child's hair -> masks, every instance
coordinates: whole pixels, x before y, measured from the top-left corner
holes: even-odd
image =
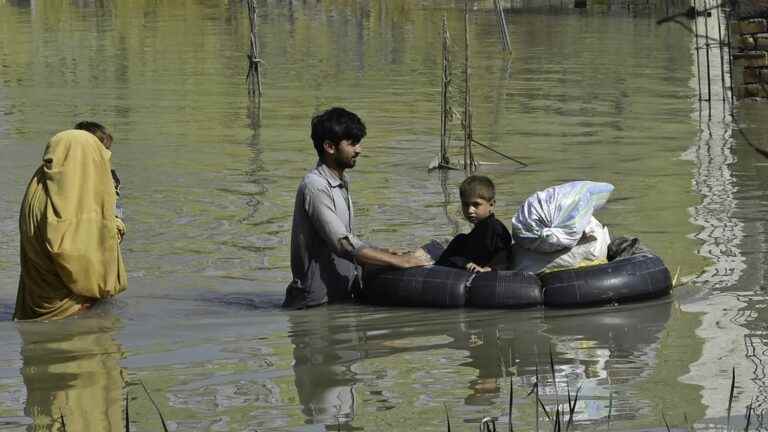
[[[491,179],[485,176],[477,175],[473,175],[466,178],[461,184],[459,188],[460,195],[462,199],[468,199],[477,197],[487,201],[491,201],[495,199],[495,186]]]
[[[86,131],[92,134],[98,138],[105,148],[110,149],[113,139],[112,135],[108,131],[104,126],[96,122],[90,121],[81,121],[75,125],[74,129]]]
[[[340,107],[333,107],[313,117],[311,123],[311,136],[315,148],[319,156],[323,155],[323,146],[326,141],[337,144],[344,140],[350,140],[357,145],[366,135],[366,126],[356,114]]]

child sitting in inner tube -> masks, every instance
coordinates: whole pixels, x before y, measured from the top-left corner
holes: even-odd
[[[473,174],[462,182],[459,189],[463,215],[474,227],[469,234],[459,234],[448,245],[435,264],[445,266],[464,269],[471,272],[485,272],[493,270],[506,270],[509,266],[512,236],[503,223],[496,219],[493,212],[495,205],[495,187],[493,183],[488,177]]]

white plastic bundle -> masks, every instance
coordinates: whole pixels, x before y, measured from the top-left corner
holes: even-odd
[[[513,236],[516,244],[531,251],[549,253],[558,251],[576,246],[592,219],[593,212],[603,206],[614,189],[613,184],[588,181],[574,181],[545,189],[530,196],[520,207],[512,222]]]
[[[606,262],[608,246],[611,240],[609,232],[597,219],[591,217],[590,222],[578,243],[573,247],[547,253],[531,251],[517,244],[513,245],[512,264],[512,270],[536,273],[603,263]]]

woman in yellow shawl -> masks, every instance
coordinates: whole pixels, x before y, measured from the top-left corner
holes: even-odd
[[[48,144],[43,155],[43,163],[34,174],[28,186],[22,203],[20,217],[20,252],[21,271],[14,318],[19,320],[36,319],[59,319],[75,314],[100,299],[111,297],[126,289],[127,279],[119,244],[123,225],[115,216],[116,195],[111,174],[111,154],[92,133],[79,130],[68,130],[55,135]]]

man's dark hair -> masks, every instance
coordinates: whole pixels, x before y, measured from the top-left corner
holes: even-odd
[[[82,121],[77,123],[74,127],[74,129],[86,131],[96,136],[99,140],[107,149],[111,148],[113,137],[104,126],[99,123],[91,121]]]
[[[477,175],[473,175],[466,178],[460,185],[459,189],[462,200],[474,198],[480,198],[490,202],[495,199],[495,186],[491,179],[485,176]]]
[[[333,107],[313,117],[311,123],[311,137],[315,148],[319,157],[322,157],[324,151],[323,146],[326,141],[337,144],[344,140],[350,140],[355,144],[359,143],[366,135],[366,126],[356,114],[340,107]]]

